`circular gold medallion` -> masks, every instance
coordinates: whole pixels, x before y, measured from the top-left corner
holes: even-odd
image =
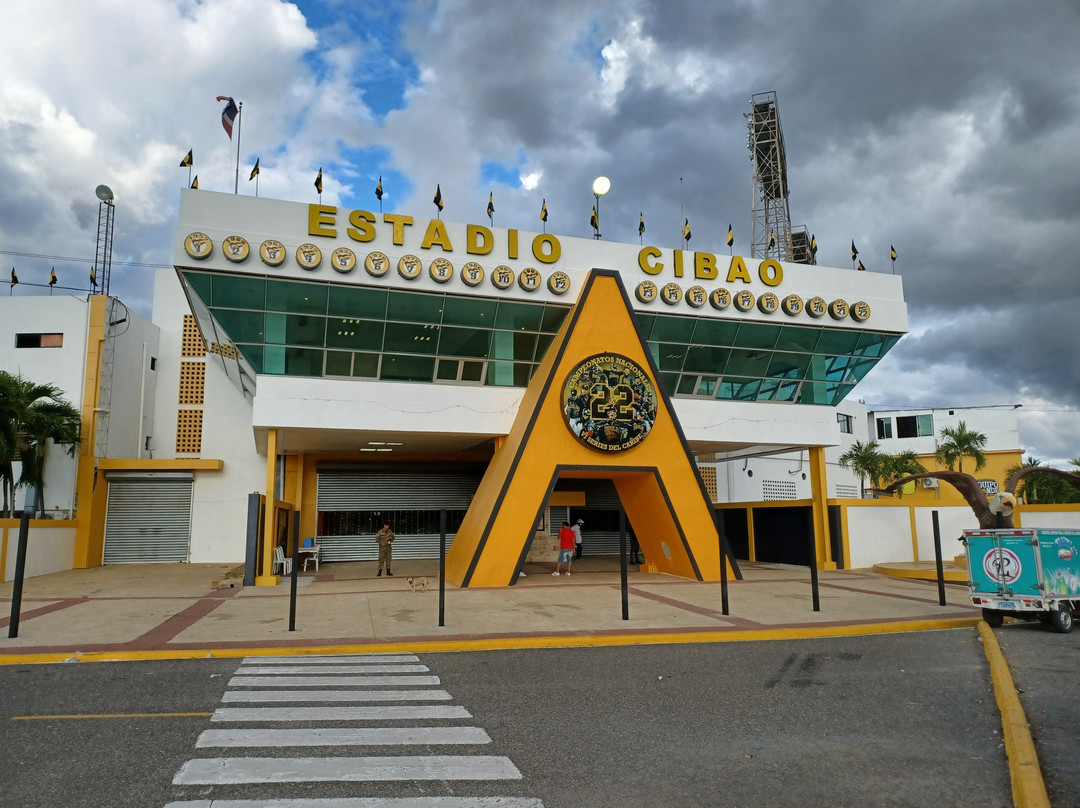
[[[366,270],[372,277],[383,277],[388,271],[390,262],[387,256],[383,252],[374,251],[367,254],[364,264]]]
[[[193,232],[186,237],[184,244],[187,255],[196,260],[203,260],[207,258],[212,254],[213,248],[213,242],[206,234],[199,232]]]
[[[782,302],[781,307],[785,314],[792,316],[796,315],[803,310],[803,300],[798,294],[790,294],[785,297]]]
[[[556,271],[549,276],[547,284],[548,290],[554,294],[559,295],[565,294],[570,288],[570,279],[567,273],[560,271]]]
[[[709,300],[710,304],[714,309],[723,310],[729,307],[732,301],[730,292],[724,288],[717,288],[710,293]]]
[[[848,305],[846,301],[842,299],[838,299],[830,303],[828,309],[830,316],[834,319],[838,320],[843,319],[848,316]]]
[[[656,284],[651,281],[646,280],[639,283],[636,288],[635,295],[638,300],[643,303],[651,303],[656,299],[658,291]]]
[[[569,430],[580,442],[597,451],[614,453],[629,449],[644,440],[650,432],[656,417],[657,395],[654,385],[645,370],[628,357],[616,354],[598,354],[585,359],[570,372],[563,386],[562,399],[565,422]]]
[[[485,274],[482,266],[476,262],[468,262],[462,267],[461,274],[461,279],[467,286],[474,287],[482,283]]]
[[[450,261],[442,257],[434,259],[429,266],[429,273],[431,278],[439,283],[445,283],[452,278],[454,269]]]
[[[735,307],[739,310],[744,312],[748,311],[754,307],[755,297],[753,293],[748,290],[741,290],[735,294],[733,300]]]
[[[351,272],[355,267],[357,262],[357,258],[354,252],[349,248],[342,247],[334,250],[331,256],[331,264],[333,269],[343,274]]]
[[[858,322],[864,322],[870,317],[871,311],[869,304],[863,301],[858,301],[850,307],[850,316]]]
[[[706,290],[700,286],[693,286],[686,291],[686,303],[693,308],[699,308],[704,305],[708,297]]]
[[[259,246],[259,254],[262,261],[266,264],[272,267],[280,266],[284,261],[286,257],[286,250],[284,246],[281,242],[274,240],[266,240]]]
[[[818,318],[822,316],[826,313],[827,307],[826,301],[818,295],[809,299],[806,303],[806,313],[814,318]]]
[[[542,277],[540,273],[536,268],[528,267],[521,271],[518,278],[518,284],[521,289],[529,292],[536,291],[540,286],[542,282]]]
[[[406,254],[401,257],[398,262],[397,268],[399,275],[403,278],[411,280],[416,278],[420,275],[422,268],[421,260],[414,255]]]
[[[779,309],[780,305],[779,298],[774,293],[768,292],[761,295],[758,301],[758,307],[761,312],[768,314],[773,314]]]
[[[667,283],[662,289],[660,295],[661,299],[666,303],[670,305],[674,305],[680,302],[682,298],[682,289],[677,283]]]
[[[249,256],[250,250],[249,243],[242,237],[234,235],[225,238],[223,241],[223,253],[227,260],[237,263],[245,261]]]
[[[315,269],[320,265],[322,258],[322,254],[320,248],[313,244],[309,243],[305,243],[298,247],[296,253],[296,261],[302,268],[311,270]]]
[[[491,282],[496,288],[503,289],[507,289],[514,283],[515,277],[513,270],[509,267],[504,265],[500,265],[493,270],[491,276]]]

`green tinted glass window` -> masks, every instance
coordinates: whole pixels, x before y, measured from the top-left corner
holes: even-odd
[[[352,358],[352,353],[345,351],[326,351],[326,365],[325,374],[328,376],[347,376],[351,375]]]
[[[211,304],[215,306],[234,308],[255,309],[264,309],[266,300],[266,281],[260,278],[231,276],[227,275],[214,275],[212,281]]]
[[[682,369],[687,349],[685,345],[665,343],[658,346],[659,348],[659,369],[663,371],[677,371]]]
[[[732,350],[725,372],[740,376],[764,376],[771,360],[771,351]]]
[[[682,317],[667,315],[659,315],[653,325],[652,332],[649,338],[656,341],[691,343],[696,323],[695,319],[690,317]]]
[[[558,331],[569,312],[569,308],[567,307],[548,304],[544,308],[540,331],[547,334],[553,334]]]
[[[457,381],[460,369],[460,362],[457,360],[439,359],[437,364],[436,377],[438,380],[451,381]]]
[[[702,319],[698,321],[695,327],[692,340],[695,344],[715,346],[734,346],[739,326],[737,322],[711,320]]]
[[[725,376],[717,387],[716,397],[720,399],[739,400],[755,400],[762,380],[755,379]]]
[[[377,351],[382,349],[384,325],[382,321],[360,320],[352,318],[329,318],[327,324],[326,346],[332,347],[373,350]]]
[[[774,352],[767,371],[768,377],[800,378],[804,376],[811,359],[810,355],[805,354]]]
[[[861,334],[857,331],[834,329],[824,329],[819,340],[816,351],[820,353],[839,355],[844,354],[850,354],[855,348]]]
[[[859,382],[877,363],[877,358],[866,358],[862,359],[856,358],[852,358],[849,362],[847,368],[847,373],[844,380],[850,382]]]
[[[674,395],[679,379],[679,374],[675,373],[665,373],[661,372],[659,376],[659,384],[664,393],[670,396]]]
[[[809,353],[813,352],[820,337],[821,329],[795,326],[783,326],[776,346],[779,350],[804,352]]]
[[[485,381],[485,385],[490,386],[514,386],[514,362],[493,361],[488,363]]]
[[[500,301],[497,309],[496,327],[505,330],[516,330],[538,331],[543,319],[544,309],[542,305]]]
[[[712,376],[701,376],[695,395],[700,396],[711,397],[715,394],[719,381],[718,377]]]
[[[285,343],[292,345],[324,347],[326,337],[326,318],[307,315],[300,315],[290,314],[285,316],[286,326],[286,332]]]
[[[443,295],[422,294],[394,291],[389,293],[387,308],[387,319],[400,321],[439,324],[441,321],[444,299]]]
[[[226,309],[214,309],[212,314],[232,341],[237,342],[258,343],[263,341],[264,331],[264,315],[262,311],[246,311]]]
[[[360,287],[331,286],[329,292],[329,314],[349,318],[365,318],[382,320],[386,315],[388,292],[382,289],[375,289]]]
[[[268,281],[266,296],[266,310],[275,311],[314,314],[325,314],[327,308],[328,286],[309,282],[274,281]]]
[[[492,332],[487,330],[464,328],[443,327],[439,333],[438,353],[442,355],[464,357],[488,358],[491,340]]]
[[[461,375],[460,377],[461,381],[478,383],[482,381],[485,363],[476,361],[464,361],[462,364]]]
[[[353,356],[353,364],[352,373],[353,377],[378,378],[379,358],[379,354],[369,353],[355,353]]]
[[[256,373],[264,373],[263,364],[263,346],[259,345],[239,345],[238,348],[250,364]]]
[[[537,362],[541,361],[553,339],[553,335],[542,334],[537,337],[537,343],[534,355]]]
[[[855,350],[856,355],[871,357],[881,357],[890,349],[897,339],[896,335],[891,335],[872,332],[865,332],[860,335],[857,347]]]
[[[184,272],[183,277],[198,297],[205,303],[209,304],[211,299],[211,294],[212,276],[206,273],[188,272]]]
[[[697,388],[698,376],[694,375],[682,375],[679,379],[675,394],[689,396],[694,394]]]
[[[434,357],[412,356],[385,354],[382,359],[380,378],[384,380],[432,382],[435,363]]]
[[[405,352],[420,354],[433,354],[437,351],[439,332],[439,327],[434,325],[424,325],[409,323],[388,322],[386,325],[384,343],[386,351]]]
[[[442,324],[467,326],[475,328],[494,328],[495,314],[498,305],[497,301],[478,298],[468,298],[446,297],[442,320]]]
[[[747,349],[770,349],[774,347],[779,337],[780,327],[747,322],[741,324],[737,337],[739,347]]]
[[[706,346],[691,346],[687,351],[684,367],[688,371],[702,373],[723,373],[730,355],[731,349]]]
[[[306,348],[299,348],[288,346],[284,348],[285,356],[285,374],[292,376],[323,376],[323,369],[324,351]]]

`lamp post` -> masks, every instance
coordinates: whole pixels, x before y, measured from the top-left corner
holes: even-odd
[[[597,223],[596,232],[593,238],[600,239],[602,236],[599,228],[600,216],[600,197],[609,191],[611,184],[609,179],[605,176],[599,176],[593,181],[592,188],[596,202],[596,215]]]

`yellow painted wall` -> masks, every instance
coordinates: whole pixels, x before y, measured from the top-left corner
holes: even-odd
[[[998,481],[999,490],[1003,490],[1007,478],[1006,469],[1012,466],[1019,466],[1022,462],[1022,456],[1019,449],[985,452],[987,464],[976,473],[973,461],[965,456],[962,470],[979,480],[990,479]],[[914,493],[904,493],[901,502],[922,506],[965,506],[967,503],[955,488],[947,483],[939,481],[939,489],[925,489],[920,481],[915,481]],[[927,471],[946,470],[945,466],[936,462],[934,455],[918,455],[919,460]],[[897,495],[893,495],[890,499],[896,500]]]

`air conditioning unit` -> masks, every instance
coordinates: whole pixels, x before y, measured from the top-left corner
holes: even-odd
[[[921,480],[923,488],[928,489],[939,489],[939,479],[931,477],[926,477]]]

